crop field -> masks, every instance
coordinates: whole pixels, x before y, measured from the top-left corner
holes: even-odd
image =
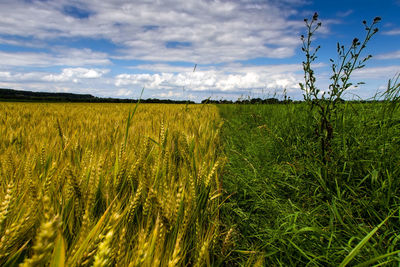
[[[219,173],[224,161],[218,152],[220,121],[216,106],[154,105],[140,105],[133,117],[133,106],[125,104],[58,104],[36,103],[0,103],[0,110],[0,175],[1,179],[0,190],[0,265],[47,266],[149,266],[211,265],[209,253],[218,243],[220,192]]]
[[[306,103],[239,105],[108,104],[58,103],[0,103],[0,266],[295,266],[346,266],[397,265],[400,260],[400,152],[400,112],[396,101],[368,103],[341,102],[332,116],[332,137],[326,147],[321,147],[322,136],[318,131],[317,111],[310,110]]]

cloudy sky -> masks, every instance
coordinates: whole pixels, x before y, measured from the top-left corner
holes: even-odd
[[[304,57],[301,51],[300,35],[305,33],[304,19],[317,11],[323,24],[317,35],[314,43],[322,46],[315,67],[318,77],[318,86],[323,90],[329,85],[330,67],[329,57],[336,60],[336,42],[349,46],[354,37],[362,38],[365,33],[362,23],[364,19],[370,23],[376,15],[382,17],[378,34],[373,37],[365,51],[365,55],[370,54],[374,56],[361,71],[354,73],[353,82],[365,81],[366,85],[349,91],[347,98],[361,97],[368,98],[387,84],[387,80],[400,71],[400,0],[325,0],[102,0],[0,0],[0,87],[34,91],[86,93],[102,97],[137,98],[144,86],[144,98],[188,99],[198,101],[210,97],[214,99],[237,99],[241,97],[280,97],[284,89],[292,99],[302,99],[302,93],[298,85],[303,79],[301,63]]]

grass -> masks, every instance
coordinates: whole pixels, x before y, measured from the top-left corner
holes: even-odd
[[[319,136],[314,132],[316,120],[306,104],[264,105],[179,105],[141,104],[137,106],[119,104],[1,103],[0,108],[0,201],[0,266],[9,266],[207,266],[347,266],[394,265],[399,263],[399,240],[400,220],[399,199],[400,145],[399,132],[400,113],[395,102],[365,103],[349,103],[338,104],[333,123],[334,133],[328,159],[321,159]]]
[[[228,228],[234,226],[236,242],[229,264],[246,265],[249,257],[241,251],[253,250],[263,257],[268,266],[334,266],[369,262],[393,264],[400,259],[397,255],[399,236],[399,179],[400,163],[398,131],[400,114],[396,112],[389,118],[382,120],[383,111],[386,104],[355,104],[347,103],[341,105],[336,119],[335,134],[332,144],[332,156],[327,166],[320,160],[318,140],[313,132],[313,115],[304,104],[278,105],[220,105],[219,109],[224,122],[222,137],[225,141],[225,153],[230,156],[223,175],[223,188],[230,197],[221,210],[222,220]]]

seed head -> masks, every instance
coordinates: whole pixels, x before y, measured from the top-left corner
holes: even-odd
[[[313,21],[314,21],[318,20],[318,14],[316,11],[313,16]]]
[[[381,17],[375,17],[373,23],[377,23],[377,22],[381,21]]]

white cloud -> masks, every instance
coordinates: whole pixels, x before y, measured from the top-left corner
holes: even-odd
[[[178,98],[203,96],[210,93],[235,98],[242,93],[280,90],[284,88],[295,94],[299,93],[298,82],[303,81],[302,64],[282,64],[259,66],[234,63],[258,57],[281,59],[293,56],[300,43],[299,35],[304,31],[304,21],[292,18],[302,16],[296,7],[307,4],[308,0],[166,0],[160,1],[138,0],[133,1],[119,0],[55,0],[51,1],[27,0],[1,0],[0,5],[0,43],[16,47],[15,51],[0,51],[0,85],[17,89],[78,92],[110,97],[137,97],[142,87],[146,87],[147,97],[154,96]],[[108,73],[117,59],[142,60],[142,64],[128,67],[133,73],[126,72],[112,77]],[[394,71],[397,66],[391,66],[384,69],[365,69],[358,72],[358,77],[384,77],[386,72]],[[318,33],[323,35],[329,32],[330,25],[342,23],[341,19],[326,19]],[[65,11],[68,6],[78,8],[82,14],[82,19]],[[378,55],[377,59],[400,58],[399,51],[393,53]],[[199,63],[195,73],[192,66],[177,66],[174,61]],[[92,48],[71,48],[75,43]],[[30,47],[22,51],[42,51],[38,52],[21,52],[20,46]],[[340,16],[349,16],[352,10],[344,11]],[[321,79],[324,84],[330,76],[326,75]],[[96,47],[104,41],[108,41],[104,47]],[[324,67],[324,64],[315,64],[314,68]],[[385,34],[400,34],[393,30]],[[61,68],[61,71],[53,71],[53,67]],[[108,53],[98,52],[93,49],[100,49]],[[115,72],[120,73],[122,69],[114,68]],[[46,71],[37,70],[46,66]]]
[[[180,92],[169,91],[166,93],[161,93],[152,95],[156,97],[169,98],[174,98],[181,97],[183,94]]]
[[[0,78],[4,87],[37,91],[51,91],[60,90],[73,92],[90,93],[98,96],[115,97],[138,97],[138,93],[144,86],[145,90],[145,97],[184,98],[191,95],[193,101],[201,95],[207,97],[211,94],[215,96],[221,95],[228,96],[246,94],[250,91],[254,93],[281,91],[286,88],[288,92],[299,92],[298,83],[302,78],[301,67],[296,64],[260,66],[244,66],[240,64],[229,64],[219,68],[199,66],[194,73],[192,67],[173,72],[131,74],[127,73],[117,75],[113,77],[106,75],[109,69],[83,68],[65,68],[60,72],[56,73],[42,72],[0,72]],[[155,68],[168,70],[172,66],[166,65],[156,65]]]
[[[162,64],[158,63],[156,64],[143,64],[135,66],[129,67],[127,68],[131,69],[144,71],[161,72],[169,72],[173,73],[180,72],[189,72],[194,70],[194,66],[187,67],[183,66],[175,66],[166,64]]]
[[[146,88],[158,90],[169,90],[178,89],[194,91],[234,92],[255,89],[281,89],[286,88],[292,90],[298,88],[298,81],[302,78],[302,74],[297,73],[289,70],[280,72],[275,70],[271,67],[270,71],[266,71],[260,67],[259,69],[255,68],[249,72],[242,71],[236,72],[226,72],[222,70],[201,70],[194,72],[169,73],[151,74],[121,74],[116,76],[115,83],[116,87],[123,86],[136,86],[140,85]],[[234,68],[230,67],[231,71]]]
[[[131,74],[127,73],[114,76],[104,75],[109,70],[101,69],[75,68],[67,68],[58,73],[39,72],[17,73],[5,71],[0,72],[0,87],[37,91],[47,91],[85,93],[106,97],[135,98],[139,97],[141,89],[145,87],[144,98],[155,97],[181,99],[189,99],[199,101],[208,97],[230,99],[236,99],[242,95],[254,97],[264,97],[271,96],[276,92],[280,95],[284,88],[292,97],[301,98],[301,91],[298,84],[304,78],[300,68],[294,65],[282,66],[278,65],[270,66],[252,66],[230,65],[221,69],[209,68],[198,68],[195,72],[191,71],[170,73],[157,73]],[[393,65],[386,67],[365,68],[354,73],[353,79],[368,81],[369,86],[373,85],[370,90],[376,89],[374,79],[390,79],[400,70],[400,66]],[[328,79],[318,79],[322,89],[327,88]],[[363,86],[363,90],[359,89],[353,93],[368,95],[364,89],[368,87]]]
[[[398,51],[394,51],[389,53],[381,54],[374,56],[375,59],[389,60],[392,59],[399,59],[400,57],[400,50],[396,50]]]
[[[36,40],[28,42],[25,39],[25,41],[13,39],[14,38],[4,38],[0,37],[0,44],[3,44],[17,46],[28,47],[39,48],[44,46],[43,42],[40,42]]]
[[[70,37],[103,38],[121,46],[120,55],[114,58],[166,61],[184,60],[199,63],[229,62],[262,56],[274,58],[284,58],[292,56],[299,43],[300,30],[304,28],[303,22],[289,19],[291,15],[296,14],[296,5],[301,5],[304,1],[288,1],[284,2],[266,1],[251,1],[245,0],[229,1],[187,0],[183,2],[179,0],[151,1],[145,0],[138,0],[133,3],[119,0],[108,1],[98,0],[78,0],[71,2],[66,0],[48,1],[21,1],[7,0],[0,3],[0,15],[3,19],[0,25],[0,34],[25,37],[33,36],[37,39],[44,40],[55,39],[61,37]],[[74,17],[63,12],[63,7],[73,5],[87,12],[89,17],[82,19]]]
[[[345,11],[337,12],[337,16],[342,17],[346,17],[352,14],[353,12],[354,11],[350,9],[350,10]]]
[[[61,74],[49,74],[43,77],[42,80],[52,82],[60,82],[71,81],[75,82],[75,83],[79,81],[79,79],[90,79],[99,78],[103,76],[105,74],[109,72],[109,70],[105,69],[96,69],[76,68],[64,68]]]
[[[76,49],[56,48],[53,53],[48,53],[40,52],[42,53],[28,52],[4,52],[0,51],[0,67],[17,67],[21,66],[25,67],[30,66],[38,67],[67,66],[101,65],[105,65],[112,64],[105,53],[94,52],[89,49]]]
[[[120,90],[119,88],[116,92],[116,96],[121,97],[127,97],[132,96],[133,93],[132,90],[121,88]]]
[[[234,63],[235,64],[229,64],[221,68],[222,71],[228,72],[247,73],[249,72],[266,73],[267,75],[283,73],[295,72],[302,71],[302,65],[300,64],[290,64],[268,65],[257,66],[251,65],[246,65]],[[312,67],[318,68],[322,65],[320,64],[316,64]]]
[[[382,33],[385,35],[400,35],[400,29],[391,29],[393,30],[385,31]]]
[[[25,82],[36,81],[40,81],[43,76],[43,73],[37,72],[21,72],[15,73],[7,71],[5,72],[0,72],[0,78],[2,81],[13,82]]]
[[[7,79],[11,77],[11,73],[9,72],[0,72],[0,79]]]
[[[37,72],[14,72],[16,73],[8,72],[0,72],[0,77],[3,81],[12,82],[26,82],[24,83],[33,82],[68,82],[72,81],[76,83],[77,82],[82,79],[97,79],[101,77],[110,71],[107,69],[98,69],[76,68],[64,68],[60,74],[55,73]]]
[[[354,73],[353,78],[372,79],[382,79],[386,80],[392,78],[397,74],[400,73],[400,65],[390,65],[392,66],[376,67],[367,67],[354,71]]]

